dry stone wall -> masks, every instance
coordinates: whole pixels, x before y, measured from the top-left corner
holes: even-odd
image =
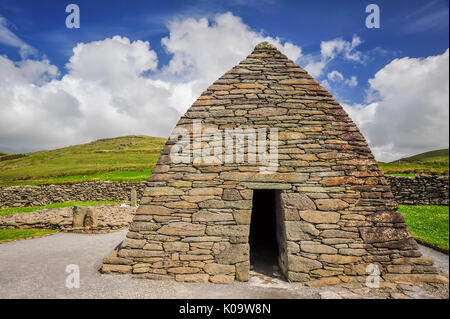
[[[16,214],[0,216],[0,229],[12,229],[16,228],[21,229],[39,228],[44,229],[59,229],[68,232],[79,232],[102,233],[128,228],[137,207],[122,207],[118,205],[98,205],[96,206],[84,206],[83,209],[87,209],[95,213],[95,224],[84,227],[88,225],[74,225],[74,208],[70,207],[40,210],[28,213]]]
[[[136,189],[137,199],[141,198],[145,188],[148,186],[148,182],[84,182],[86,183],[68,184],[32,186],[19,187],[21,186],[3,187],[0,188],[0,208],[9,207],[43,206],[53,203],[58,203],[74,201],[130,201],[132,189]]]
[[[130,201],[132,189],[136,189],[138,203],[142,196],[146,187],[148,187],[148,181],[135,183],[129,182],[90,182],[73,184],[55,185],[30,186],[22,187],[17,186],[9,187],[0,187],[0,208],[11,207],[43,206],[52,203],[75,201],[99,201],[103,200],[120,201]],[[414,178],[386,176],[388,182],[395,199],[398,204],[418,205],[448,205],[449,201],[449,176],[418,176]]]
[[[449,205],[449,176],[429,176],[421,175],[414,177],[397,177],[387,176],[387,179],[390,185],[394,197],[398,204],[415,205]]]

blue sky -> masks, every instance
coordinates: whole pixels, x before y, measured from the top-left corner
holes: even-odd
[[[149,42],[150,49],[157,55],[157,67],[147,68],[147,76],[153,80],[163,79],[172,85],[181,83],[178,76],[162,72],[178,54],[185,56],[194,52],[177,52],[174,36],[176,27],[170,23],[177,20],[182,28],[182,20],[207,18],[210,28],[217,24],[216,17],[228,13],[228,20],[250,33],[249,37],[268,37],[279,40],[281,44],[289,43],[301,49],[300,57],[294,53],[297,63],[313,71],[313,64],[324,59],[321,43],[335,41],[336,49],[339,45],[348,46],[326,60],[317,72],[311,71],[335,96],[338,101],[355,110],[354,119],[370,141],[381,140],[367,135],[376,129],[361,128],[367,115],[361,109],[367,110],[373,98],[381,89],[368,81],[395,59],[407,59],[419,68],[420,60],[444,54],[449,46],[449,4],[447,0],[420,1],[416,0],[399,1],[335,1],[273,1],[269,0],[199,1],[146,1],[142,0],[126,1],[44,1],[0,0],[0,54],[16,65],[24,60],[45,61],[59,70],[46,81],[59,80],[73,72],[65,65],[74,54],[73,49],[79,43],[87,44],[118,36],[129,39],[130,43],[140,40]],[[71,137],[61,140],[42,136],[42,144],[36,136],[31,144],[25,143],[17,133],[0,131],[0,150],[22,151],[40,147],[53,147],[80,141]],[[414,147],[405,142],[385,149],[394,157],[417,151],[449,145],[447,139],[442,139],[437,143],[430,143],[435,137],[420,142],[420,146]],[[67,29],[65,25],[65,6],[70,3],[77,3],[81,12],[81,29]],[[366,14],[365,9],[370,2],[380,6],[381,29],[368,29],[365,25]],[[20,46],[5,38],[5,32],[12,34],[31,50],[24,55],[20,50]],[[101,133],[89,131],[84,123],[83,141],[100,137]],[[221,43],[220,34],[216,41],[204,42],[205,50]],[[184,81],[192,81],[186,68],[180,72]],[[147,134],[168,134],[165,130],[148,130]],[[196,65],[196,75],[205,75],[201,65]],[[165,37],[173,44],[172,49],[161,41]],[[104,132],[108,135],[123,134],[121,130]],[[193,98],[201,92],[200,87],[191,92]],[[440,102],[446,107],[448,115],[448,97]],[[380,120],[383,116],[376,115],[371,121]],[[167,125],[170,130],[173,120],[168,120]],[[381,147],[381,141],[372,147]],[[175,111],[182,114],[182,108]]]

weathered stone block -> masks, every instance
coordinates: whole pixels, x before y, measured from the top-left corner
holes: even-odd
[[[189,249],[189,245],[188,243],[180,242],[164,242],[163,245],[165,251],[170,252],[175,252],[188,251]]]
[[[219,225],[215,226],[207,226],[206,229],[206,234],[210,236],[220,236],[224,237],[233,236],[247,236],[249,235],[250,227],[249,225]]]
[[[159,235],[160,234],[167,235],[190,236],[203,236],[205,233],[206,226],[201,224],[196,224],[184,222],[173,222],[163,226],[158,230]]]
[[[379,227],[375,227],[371,228],[367,227],[360,230],[363,240],[367,243],[378,243],[383,242],[396,241],[412,237],[412,235],[408,229],[406,228]]]
[[[287,240],[293,241],[306,240],[310,239],[310,236],[300,227],[301,225],[299,221],[286,221],[285,224],[286,232],[286,236]]]
[[[229,265],[247,261],[249,257],[249,244],[231,244],[225,248],[215,255],[215,259],[217,263]]]
[[[184,195],[184,191],[178,188],[170,187],[148,187],[144,192],[144,196],[175,196]]]
[[[303,244],[299,247],[301,247],[301,250],[309,253],[318,254],[333,254],[337,253],[337,249],[334,248],[330,246],[318,244]]]
[[[247,261],[243,262],[237,263],[235,265],[235,272],[236,280],[243,282],[245,282],[249,280],[250,263]]]
[[[338,199],[316,199],[315,202],[319,210],[330,211],[337,211],[342,210],[350,206],[349,205],[349,204],[342,200]]]
[[[319,257],[319,260],[322,261],[333,264],[336,264],[341,265],[346,264],[353,263],[361,259],[359,258],[361,257],[353,256],[347,256],[335,254],[336,255],[330,255],[324,254]]]
[[[330,212],[310,211],[300,211],[299,214],[302,219],[308,222],[314,223],[333,224],[334,224],[338,222],[340,218],[340,214],[336,212]]]
[[[213,263],[209,263],[205,265],[204,270],[207,273],[211,275],[216,275],[223,274],[227,275],[228,274],[234,274],[235,270],[235,266],[233,265],[226,265]]]
[[[202,211],[195,212],[192,216],[192,221],[195,222],[208,222],[227,221],[232,221],[234,220],[233,215],[232,213],[226,213],[218,211],[212,211],[200,210]]]
[[[281,193],[281,198],[283,205],[291,206],[296,208],[299,210],[314,210],[316,209],[316,205],[314,203],[309,197],[304,194],[298,193]]]
[[[296,272],[308,273],[310,271],[314,269],[318,269],[322,268],[322,263],[318,261],[303,257],[294,255],[288,255],[288,267],[289,271]]]
[[[120,273],[126,274],[131,273],[132,269],[132,267],[128,265],[119,265],[107,264],[103,264],[101,271],[102,273],[107,274],[115,272]]]
[[[88,213],[88,207],[74,206],[73,211],[73,227],[84,227],[84,221],[87,213]]]

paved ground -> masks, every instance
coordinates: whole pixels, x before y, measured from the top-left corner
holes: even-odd
[[[370,289],[364,286],[352,284],[345,284],[331,288],[310,288],[298,283],[290,283],[277,279],[254,273],[248,284],[237,282],[232,285],[194,284],[178,283],[174,281],[157,281],[138,279],[125,275],[103,275],[98,272],[103,257],[112,251],[124,238],[126,231],[99,235],[67,233],[59,233],[51,236],[0,244],[0,298],[287,298],[415,298],[448,298],[448,286],[442,285],[399,286],[397,290],[387,289]],[[77,264],[80,269],[80,288],[67,289],[66,284],[66,267],[70,264]],[[424,253],[434,257],[437,265],[448,275],[449,259],[447,255],[436,252],[425,247],[421,247]]]

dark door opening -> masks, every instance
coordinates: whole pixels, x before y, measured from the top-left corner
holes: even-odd
[[[282,277],[281,271],[278,264],[279,250],[277,240],[277,212],[277,196],[279,196],[279,191],[271,190],[254,190],[253,195],[252,211],[251,220],[249,241],[250,247],[250,259],[251,269],[258,273],[273,277]]]

